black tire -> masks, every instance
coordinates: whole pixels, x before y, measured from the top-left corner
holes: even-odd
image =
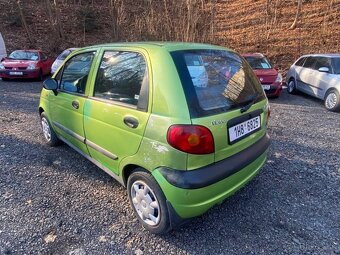
[[[42,69],[40,69],[39,74],[38,80],[41,81],[45,80],[44,79],[44,77]]]
[[[41,121],[40,122],[45,140],[49,146],[53,147],[59,145],[61,142],[54,131],[45,113],[43,111],[40,116]],[[50,135],[47,134],[48,130],[50,134]],[[44,130],[45,129],[47,130]]]
[[[170,224],[170,220],[167,206],[165,197],[161,189],[158,184],[154,179],[151,174],[147,173],[143,169],[139,168],[139,169],[134,170],[128,178],[127,187],[128,194],[131,205],[138,219],[145,229],[155,234],[163,234],[167,232],[171,229]],[[143,219],[139,213],[145,214],[143,210],[145,210],[146,215],[149,208],[153,209],[152,214],[158,218],[159,215],[158,224],[148,219]],[[137,193],[133,187],[133,185],[139,188],[144,191],[145,187],[144,184],[146,184],[151,191],[149,190],[147,199],[144,199],[146,196],[142,195],[144,198],[140,199],[137,195]],[[153,202],[157,201],[158,208],[154,209],[147,203],[149,198]],[[139,199],[140,202],[135,205],[133,201],[133,196],[135,199],[135,201]],[[136,207],[142,208],[140,209],[138,214]],[[147,221],[152,222],[152,224],[147,222]]]
[[[325,108],[330,111],[336,112],[340,112],[340,97],[339,92],[335,89],[330,89],[326,94],[324,102]]]
[[[2,78],[2,81],[10,81],[10,79],[8,78]]]
[[[293,79],[289,80],[289,81],[287,85],[287,90],[289,94],[296,94],[296,84],[294,79]]]

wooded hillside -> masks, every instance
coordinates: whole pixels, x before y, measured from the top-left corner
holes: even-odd
[[[167,0],[37,0],[0,0],[0,29],[6,43],[8,51],[21,48],[40,48],[55,56],[66,47],[80,47],[94,44],[121,41],[161,40],[184,41],[197,41],[223,45],[241,52],[262,52],[283,69],[287,68],[295,58],[302,54],[317,52],[340,52],[340,0],[186,0],[173,1]]]

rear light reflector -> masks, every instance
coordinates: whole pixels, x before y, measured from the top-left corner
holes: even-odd
[[[214,140],[211,131],[207,128],[203,126],[195,125],[173,125],[168,129],[167,138],[168,143],[173,147],[181,151],[192,154],[208,154],[214,152]]]

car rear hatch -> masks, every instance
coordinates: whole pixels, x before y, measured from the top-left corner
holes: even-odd
[[[193,125],[203,126],[209,129],[213,137],[214,147],[214,153],[188,154],[187,170],[194,169],[217,162],[236,154],[254,144],[264,136],[266,132],[267,113],[268,103],[262,88],[250,67],[238,54],[232,51],[218,49],[208,50],[190,50],[176,51],[171,53],[177,68],[185,93]],[[196,55],[203,61],[203,65],[207,74],[206,84],[200,84],[200,86],[196,86],[186,62],[187,59],[192,59],[192,55]]]

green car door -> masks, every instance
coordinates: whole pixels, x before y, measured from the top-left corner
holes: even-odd
[[[140,145],[149,116],[148,106],[149,90],[149,84],[147,63],[143,53],[134,51],[111,49],[107,48],[102,50],[100,61],[97,61],[96,67],[97,73],[92,82],[91,95],[85,100],[84,113],[84,123],[86,142],[91,157],[116,174],[119,174],[119,163],[125,157],[133,155],[137,152]]]
[[[57,134],[64,140],[82,151],[83,153],[88,154],[87,148],[85,144],[85,136],[83,124],[83,114],[86,97],[88,79],[95,54],[94,50],[89,52],[84,52],[71,57],[60,71],[55,77],[59,84],[58,93],[49,97],[50,105],[50,112],[52,119],[52,124]]]

